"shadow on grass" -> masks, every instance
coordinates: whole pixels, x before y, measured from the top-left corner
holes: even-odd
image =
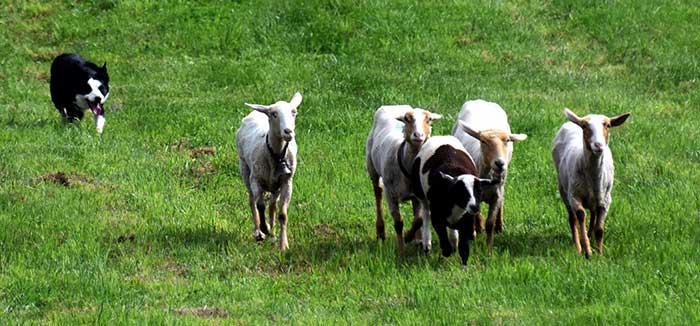
[[[10,118],[4,121],[5,127],[12,129],[42,129],[49,125],[61,125],[53,119],[40,119],[36,120],[16,119],[14,117],[10,117]]]
[[[530,232],[519,232],[514,234],[506,233],[508,232],[495,235],[494,244],[494,254],[505,255],[509,255],[515,257],[547,257],[559,255],[573,248],[569,234],[559,231],[549,230],[545,234]],[[478,254],[483,254],[487,253],[486,234],[479,234],[475,242],[477,248]]]
[[[158,230],[145,234],[144,237],[147,242],[160,245],[165,248],[171,248],[182,245],[187,246],[207,247],[212,250],[216,250],[220,248],[229,246],[229,242],[238,242],[242,241],[241,236],[236,232],[210,227],[204,227],[200,226],[194,227],[180,227],[173,225],[168,225]]]

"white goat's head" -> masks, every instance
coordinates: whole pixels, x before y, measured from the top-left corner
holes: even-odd
[[[490,169],[491,173],[495,176],[503,175],[507,170],[509,162],[507,147],[509,142],[523,141],[528,138],[526,134],[510,134],[501,130],[492,129],[488,129],[480,131],[476,131],[460,120],[459,123],[462,130],[471,136],[480,141],[480,147],[483,161]]]
[[[252,104],[246,103],[244,104],[255,110],[267,115],[270,125],[270,131],[274,137],[281,137],[288,142],[294,139],[295,131],[295,120],[297,113],[297,109],[302,100],[302,96],[298,91],[289,102],[283,101],[279,101],[273,104],[269,105]]]
[[[630,115],[630,113],[624,113],[614,117],[610,118],[604,115],[591,114],[582,118],[578,116],[568,108],[564,108],[564,114],[566,115],[567,119],[581,127],[583,131],[584,148],[595,155],[601,155],[607,147],[609,142],[609,128],[622,125]]]
[[[430,112],[419,108],[417,108],[407,112],[402,116],[396,118],[405,124],[403,130],[406,141],[413,145],[421,145],[431,136],[431,125],[434,120],[442,119],[442,115]]]

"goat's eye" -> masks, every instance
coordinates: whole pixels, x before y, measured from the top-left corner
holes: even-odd
[[[278,115],[277,112],[272,112],[271,115],[273,118],[277,118]]]

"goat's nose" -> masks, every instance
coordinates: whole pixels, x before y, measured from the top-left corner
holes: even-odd
[[[501,159],[497,159],[494,163],[496,167],[500,170],[503,170],[505,163],[505,161]]]
[[[594,145],[595,149],[600,150],[602,150],[604,145],[603,144],[599,142],[595,142]]]
[[[471,204],[470,206],[469,204],[469,210],[473,212],[478,212],[479,208],[479,205],[475,204]]]
[[[290,135],[293,133],[293,130],[289,128],[286,128],[283,130],[285,134]]]

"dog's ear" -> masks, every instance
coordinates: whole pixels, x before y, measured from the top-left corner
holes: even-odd
[[[107,71],[106,62],[104,62],[103,66],[101,67],[101,71],[102,70],[106,73]]]

